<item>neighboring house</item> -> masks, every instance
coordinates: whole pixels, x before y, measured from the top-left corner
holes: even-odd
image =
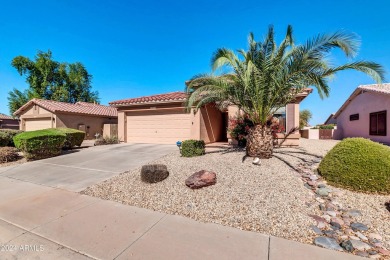
[[[196,112],[192,109],[190,113],[186,113],[185,103],[187,96],[184,92],[172,92],[170,93],[121,100],[110,102],[110,105],[118,109],[118,136],[121,141],[129,143],[155,143],[174,144],[178,141],[190,139],[204,140],[206,143],[210,143],[220,141],[228,141],[227,126],[228,128],[229,118],[235,118],[238,114],[238,108],[230,105],[226,111],[221,111],[212,104],[207,105]],[[276,115],[284,126],[286,126],[287,132],[299,126],[299,104],[312,90],[306,88],[303,92],[296,96],[296,100],[284,108],[280,109]],[[293,142],[285,142],[286,145],[299,145],[299,132],[290,136],[295,138]]]
[[[390,144],[390,122],[389,118],[390,110],[390,83],[386,83],[382,84],[362,85],[355,90],[337,112],[334,117],[337,121],[337,129],[334,135],[335,139],[342,139],[348,137],[362,137],[383,143]]]
[[[324,123],[324,125],[334,124],[335,126],[337,123],[337,121],[334,117],[334,113],[332,113],[327,119]]]
[[[18,120],[13,118],[10,116],[0,113],[0,129],[19,129],[19,122]]]
[[[74,104],[48,100],[36,99],[32,99],[16,111],[14,115],[20,117],[20,129],[25,131],[40,130],[40,129],[64,127],[82,130],[82,131],[86,132],[86,139],[94,139],[96,134],[103,135],[103,128],[104,124],[117,124],[117,113],[116,108],[92,103],[82,102],[78,102]]]

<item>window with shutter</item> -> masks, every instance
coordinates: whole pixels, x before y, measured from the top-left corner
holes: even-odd
[[[378,112],[370,113],[370,122],[369,129],[370,135],[385,136],[387,135],[387,111],[382,111]]]

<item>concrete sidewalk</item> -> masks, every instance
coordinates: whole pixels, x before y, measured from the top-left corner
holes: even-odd
[[[254,259],[261,260],[265,259],[280,260],[288,259],[295,260],[327,259],[338,260],[361,259],[355,256],[252,232],[243,231],[219,225],[202,223],[183,217],[170,215],[99,199],[64,190],[12,179],[0,175],[0,259],[185,259]]]

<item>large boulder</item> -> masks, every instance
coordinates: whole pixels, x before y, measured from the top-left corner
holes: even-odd
[[[159,182],[167,178],[169,175],[166,165],[158,164],[154,164],[152,165],[146,165],[142,166],[141,171],[141,180],[144,182],[150,183],[154,183]]]
[[[203,170],[196,172],[186,179],[185,184],[192,189],[197,189],[208,186],[213,185],[216,183],[216,173],[214,172]]]

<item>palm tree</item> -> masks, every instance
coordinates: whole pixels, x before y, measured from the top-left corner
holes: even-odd
[[[328,97],[330,88],[328,81],[335,73],[350,69],[360,71],[370,76],[377,82],[384,80],[384,70],[382,66],[374,62],[364,61],[349,62],[339,66],[332,66],[328,58],[329,53],[334,49],[339,49],[348,57],[354,57],[357,53],[359,45],[356,35],[342,31],[330,34],[321,34],[309,40],[304,44],[294,45],[292,26],[288,26],[285,37],[279,46],[275,43],[273,27],[271,25],[263,42],[256,42],[252,33],[248,37],[248,50],[239,50],[237,55],[234,51],[224,48],[218,49],[213,55],[211,61],[213,71],[220,69],[226,71],[219,75],[211,74],[194,76],[187,85],[186,91],[189,96],[186,107],[198,109],[208,103],[216,103],[221,109],[229,105],[237,105],[250,119],[255,125],[250,129],[247,139],[246,155],[263,158],[271,158],[273,151],[273,136],[269,121],[277,110],[295,99],[296,95],[311,85],[316,88],[321,98]]]

